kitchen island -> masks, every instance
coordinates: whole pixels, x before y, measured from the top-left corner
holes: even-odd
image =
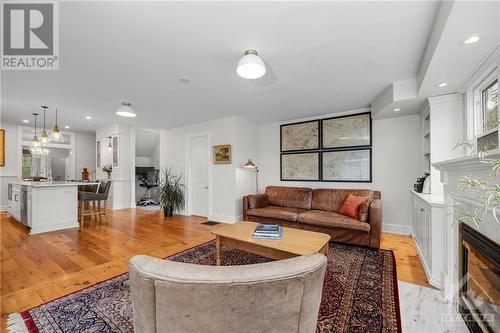
[[[90,184],[94,182],[76,182],[72,181],[60,182],[51,182],[49,181],[31,182],[22,181],[18,182],[9,183],[9,190],[8,194],[9,200],[8,211],[10,215],[23,224],[29,227],[29,233],[34,234],[70,228],[78,228],[79,226],[77,215],[78,193],[78,186]]]

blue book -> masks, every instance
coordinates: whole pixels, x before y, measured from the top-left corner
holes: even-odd
[[[265,233],[261,233],[257,231],[257,230],[253,233],[252,238],[257,239],[262,239],[277,240],[281,240],[282,238],[282,229],[280,226],[278,229],[278,232],[274,234]]]

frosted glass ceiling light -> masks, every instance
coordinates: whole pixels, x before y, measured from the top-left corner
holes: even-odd
[[[127,102],[122,102],[122,106],[117,109],[116,114],[123,117],[127,117],[131,118],[132,117],[136,117],[136,113],[134,109],[131,107],[131,103]]]
[[[256,79],[262,77],[266,72],[265,64],[261,58],[260,58],[255,50],[246,50],[243,56],[240,60],[237,67],[237,74],[243,78],[248,79]]]

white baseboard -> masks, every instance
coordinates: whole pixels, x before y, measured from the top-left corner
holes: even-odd
[[[7,211],[8,209],[8,205],[0,205],[0,211]]]
[[[397,234],[404,235],[411,235],[411,226],[403,225],[389,224],[383,223],[382,226],[382,231],[384,232]]]
[[[31,228],[29,233],[30,235],[35,234],[43,233],[47,232],[73,228],[79,228],[79,226],[78,222],[70,221],[66,222],[64,222],[59,224],[47,226]]]
[[[212,213],[209,219],[209,220],[222,223],[232,224],[237,223],[241,221],[241,216],[231,216],[220,214],[214,214]]]

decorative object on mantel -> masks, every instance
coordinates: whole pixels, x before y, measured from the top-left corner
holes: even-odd
[[[243,166],[244,168],[251,169],[255,170],[256,174],[256,191],[257,195],[259,193],[258,180],[258,176],[259,170],[256,164],[253,163],[252,159],[248,159],[248,160]]]
[[[175,211],[179,212],[184,206],[185,198],[184,193],[185,185],[181,183],[182,174],[177,174],[171,169],[173,168],[163,169],[163,179],[161,179],[159,187],[159,205],[163,208],[165,217],[171,217]]]
[[[106,172],[109,180],[111,177],[112,169],[113,169],[112,165],[107,165],[102,167],[103,172]]]
[[[59,129],[58,124],[58,111],[56,107],[55,112],[55,125],[51,133],[50,134],[50,141],[57,143],[64,143],[64,138],[62,134]]]
[[[4,167],[5,165],[5,131],[4,129],[0,129],[0,167]]]
[[[231,164],[231,145],[227,144],[223,145],[221,145],[213,146],[213,163],[216,164]]]
[[[453,149],[460,147],[464,147],[469,154],[474,154],[477,149],[478,155],[481,162],[490,166],[490,172],[487,178],[471,176],[463,176],[458,179],[457,184],[457,190],[462,192],[468,190],[475,192],[475,196],[482,204],[481,208],[477,207],[472,211],[461,211],[455,214],[456,221],[472,221],[478,228],[480,223],[484,221],[484,214],[489,210],[498,224],[500,220],[495,209],[500,208],[500,184],[494,182],[500,174],[500,159],[496,158],[485,158],[487,152],[493,150],[488,146],[481,146],[478,141],[475,145],[472,141],[465,140],[458,143]]]
[[[280,172],[282,181],[313,181],[336,182],[372,182],[372,155],[371,112],[366,112],[357,114],[280,125],[280,147],[281,157]]]
[[[395,257],[391,250],[374,250],[362,247],[350,246],[332,243],[328,256],[328,270],[325,278],[320,309],[316,326],[318,332],[352,332],[356,331],[393,333],[402,332]],[[126,273],[49,302],[18,313],[10,314],[6,324],[10,328],[16,327],[23,333],[29,326],[33,332],[43,331],[45,321],[53,322],[53,333],[74,332],[108,331],[133,332],[133,312],[130,294],[129,274]],[[215,265],[216,242],[212,241],[166,258],[172,261],[202,265]],[[222,247],[222,266],[229,266],[255,264],[267,262],[272,260],[251,253]],[[113,306],[102,306],[108,304]]]

